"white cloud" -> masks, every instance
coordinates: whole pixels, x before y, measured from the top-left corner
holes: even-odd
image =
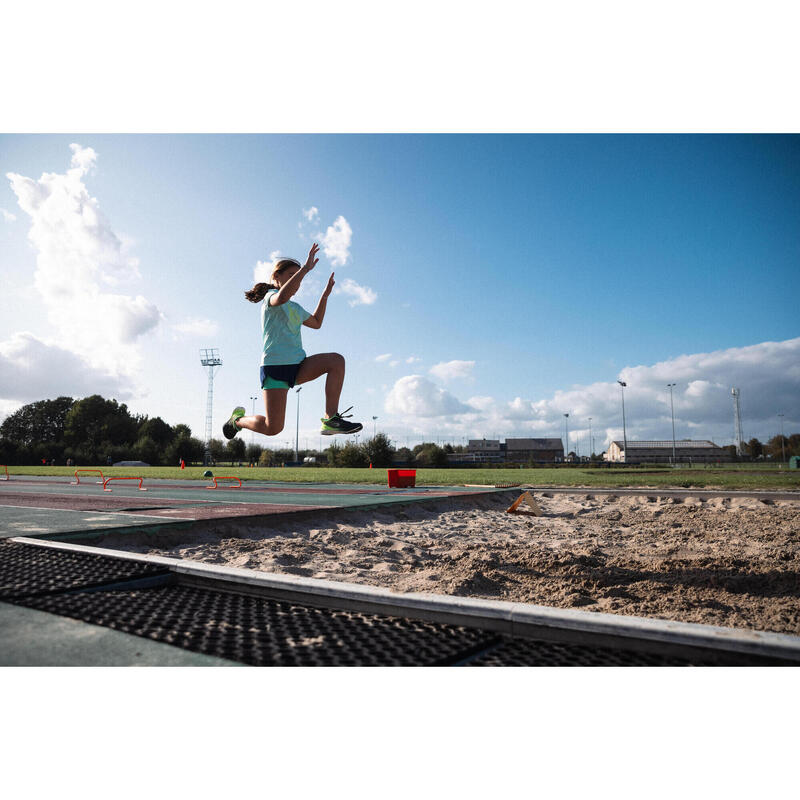
[[[4,221],[10,223],[14,222],[17,219],[15,215],[7,211],[6,209],[2,208],[0,211],[2,213]]]
[[[352,238],[352,230],[346,219],[341,215],[326,229],[325,233],[318,233],[314,236],[322,243],[323,251],[334,266],[345,266],[350,256],[349,250]]]
[[[133,396],[133,388],[128,379],[94,367],[79,355],[56,344],[44,342],[29,332],[18,332],[5,341],[0,342],[0,385],[4,399],[24,403],[60,396],[82,397],[97,393],[107,397],[125,399]]]
[[[215,336],[219,331],[219,326],[217,322],[202,318],[188,318],[182,322],[172,326],[177,333],[189,336]]]
[[[318,209],[314,206],[312,206],[308,209],[303,209],[302,212],[303,215],[308,222],[313,222],[319,218],[319,214]]]
[[[478,411],[487,412],[497,404],[494,398],[490,396],[476,396],[471,398],[466,401],[468,405]]]
[[[378,356],[373,359],[377,362],[385,362],[387,361],[391,358],[392,354],[390,353],[386,353]]]
[[[411,356],[405,359],[405,363],[410,364],[416,363],[421,361],[421,359],[417,357],[413,356]]]
[[[368,287],[360,285],[351,279],[348,278],[337,284],[334,290],[335,294],[344,294],[353,298],[347,302],[350,306],[363,305],[371,305],[375,303],[378,297],[377,293]]]
[[[393,368],[397,366],[400,362],[397,360],[393,360],[389,362],[389,366]]]
[[[113,294],[106,291],[105,286],[129,282],[138,277],[138,261],[129,255],[130,242],[116,233],[101,212],[98,201],[89,194],[82,180],[95,165],[97,156],[94,150],[72,143],[71,168],[64,173],[45,173],[37,180],[13,173],[7,175],[20,207],[32,219],[28,237],[36,252],[35,288],[44,302],[49,323],[61,348],[71,351],[95,369],[107,373],[130,375],[137,369],[140,359],[136,340],[159,324],[161,314],[155,305],[141,295]]]
[[[430,368],[429,373],[442,380],[450,380],[470,377],[473,369],[475,365],[475,361],[469,361],[451,360],[453,361],[439,363]]]
[[[454,396],[425,377],[420,375],[411,375],[400,378],[394,385],[386,397],[384,407],[389,414],[408,415],[415,417],[430,418],[461,414],[471,412],[471,408],[460,401]]]
[[[677,383],[673,391],[676,438],[710,439],[721,445],[733,440],[733,406],[730,387],[740,388],[743,432],[746,440],[755,437],[765,441],[780,431],[779,413],[784,413],[784,433],[800,431],[800,338],[779,342],[767,342],[746,347],[682,356],[649,366],[625,367],[618,376],[627,383],[625,402],[628,439],[671,439],[672,433],[668,383]],[[417,417],[437,417],[419,411],[439,408],[436,387],[429,380],[425,386],[405,377],[396,383],[386,400],[386,410],[396,415],[395,424],[427,436],[506,437],[564,437],[565,413],[569,413],[570,444],[581,441],[580,452],[588,453],[590,416],[596,452],[604,450],[612,438],[622,438],[621,391],[616,381],[579,385],[555,392],[548,398],[533,400],[518,396],[507,402],[484,396],[469,397],[465,412],[452,419],[429,420],[421,430]],[[445,405],[464,406],[457,398],[450,394]]]

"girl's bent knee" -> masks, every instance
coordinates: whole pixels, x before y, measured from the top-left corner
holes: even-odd
[[[267,424],[265,427],[266,429],[265,431],[267,436],[274,436],[282,432],[284,426],[275,424],[276,425],[271,425]]]

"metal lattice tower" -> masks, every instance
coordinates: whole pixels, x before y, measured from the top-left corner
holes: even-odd
[[[739,389],[734,387],[731,391],[733,397],[734,409],[734,434],[736,451],[737,455],[741,457],[743,454],[743,436],[741,422],[739,394],[740,396]]]
[[[208,385],[206,411],[206,425],[205,440],[206,446],[204,464],[207,465],[211,463],[210,442],[212,435],[213,393],[213,381],[215,373],[222,364],[222,361],[217,348],[200,349],[201,364],[208,370]]]

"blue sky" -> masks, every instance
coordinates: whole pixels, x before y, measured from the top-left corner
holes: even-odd
[[[19,183],[6,176],[0,184],[0,273],[7,288],[0,302],[0,415],[45,394],[89,394],[87,379],[141,412],[188,424],[203,436],[206,379],[197,359],[199,347],[219,346],[225,364],[216,379],[215,436],[231,407],[258,393],[259,327],[257,308],[242,300],[259,262],[269,262],[276,251],[303,259],[316,235],[328,236],[328,249],[299,299],[311,311],[331,269],[338,280],[371,292],[375,301],[356,303],[358,293],[333,295],[322,331],[304,330],[306,352],[340,351],[349,362],[343,400],[371,430],[371,417],[400,444],[436,437],[457,442],[476,436],[563,436],[563,413],[570,412],[579,438],[590,415],[598,441],[621,434],[616,379],[638,368],[630,387],[629,438],[659,438],[671,436],[664,376],[675,381],[678,437],[731,441],[730,386],[741,383],[745,436],[771,437],[783,411],[787,427],[800,428],[796,371],[800,280],[800,137],[758,135],[74,135],[0,136],[0,172],[37,182],[45,172],[66,178],[71,158],[85,159],[71,186],[75,200],[32,215],[20,207]],[[93,339],[88,330],[99,306],[85,297],[66,298],[39,284],[62,266],[73,282],[91,273],[95,292],[142,300],[109,301],[96,321],[100,331],[119,310],[128,339],[106,330]],[[300,443],[315,446],[323,389],[320,382],[302,390]],[[115,236],[111,256],[86,240],[75,250],[74,237]],[[76,206],[98,207],[102,223],[88,227]],[[294,438],[294,404],[290,399],[286,430],[272,445]],[[36,361],[50,365],[48,374],[36,374]]]

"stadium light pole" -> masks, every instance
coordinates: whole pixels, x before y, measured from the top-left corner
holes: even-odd
[[[590,457],[595,454],[594,453],[594,448],[592,430],[592,418],[590,417],[588,418],[590,430]]]
[[[785,461],[784,434],[784,430],[783,423],[784,414],[782,413],[777,415],[781,421],[781,437],[782,459],[782,463],[786,462]]]
[[[624,396],[624,389],[627,385],[625,381],[617,380],[621,387],[622,401],[623,427],[623,442],[625,457],[625,461],[627,464],[627,455],[628,457],[627,448],[626,425],[625,415]]]
[[[564,414],[565,419],[566,433],[566,443],[565,458],[565,462],[568,458],[569,454],[569,437],[568,424],[569,412]]]
[[[674,383],[670,383],[667,385],[670,391],[671,416],[672,418],[672,441],[673,445],[672,450],[672,461],[674,465],[676,462],[676,454],[675,435],[674,416],[673,393],[673,388],[677,385]]]
[[[295,458],[295,462],[299,462],[299,393],[303,387],[301,386],[296,389],[297,405],[297,416],[296,429]]]
[[[373,439],[375,438],[376,434],[376,420],[379,418],[376,416],[372,416],[373,422]]]

